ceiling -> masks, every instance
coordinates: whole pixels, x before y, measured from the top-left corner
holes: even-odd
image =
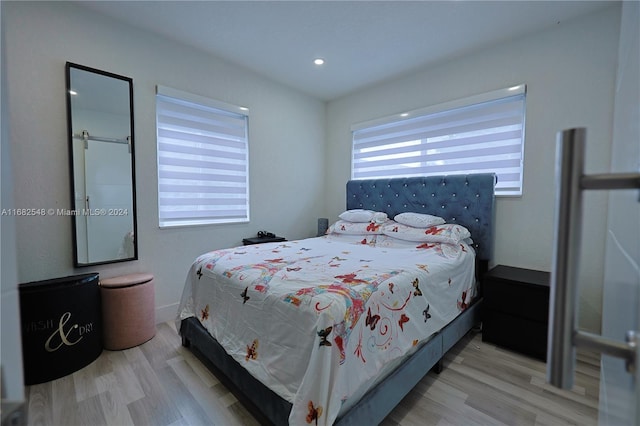
[[[205,51],[323,100],[332,100],[363,88],[407,74],[436,62],[467,54],[472,51],[560,24],[569,19],[612,5],[613,1],[324,1],[77,1],[83,6],[116,19]],[[314,65],[313,60],[318,57],[324,58],[326,62],[321,66]]]

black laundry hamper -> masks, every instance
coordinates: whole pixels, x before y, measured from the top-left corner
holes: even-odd
[[[24,377],[26,386],[50,381],[70,374],[86,366],[95,360],[102,353],[102,315],[98,273],[89,273],[67,277],[19,284]]]

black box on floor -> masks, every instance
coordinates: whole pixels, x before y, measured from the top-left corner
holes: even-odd
[[[60,278],[27,283],[19,285],[24,376],[26,385],[38,384],[59,378],[77,371],[94,361],[102,353],[102,313],[99,286],[99,277],[97,272]]]

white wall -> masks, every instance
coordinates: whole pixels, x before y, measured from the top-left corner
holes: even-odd
[[[465,56],[330,102],[327,107],[326,207],[328,216],[334,218],[345,208],[345,182],[350,178],[351,124],[522,83],[527,83],[526,139],[525,146],[523,196],[518,198],[501,198],[497,200],[497,226],[494,263],[550,271],[553,235],[555,144],[556,132],[565,128],[583,126],[588,128],[586,173],[599,173],[609,170],[613,100],[616,66],[620,8],[615,6],[598,13],[558,24],[547,31],[515,40]],[[597,332],[600,327],[607,194],[588,193],[585,198],[585,236],[582,250],[580,326]]]
[[[25,282],[93,271],[99,272],[103,278],[134,272],[150,272],[156,276],[157,320],[173,319],[189,265],[197,255],[212,249],[240,245],[242,239],[264,229],[292,239],[315,236],[317,218],[321,215],[324,183],[325,104],[232,64],[190,48],[102,17],[73,4],[62,2],[2,2],[5,24],[8,93],[10,134],[15,176],[15,206],[26,208],[71,208],[71,197],[65,103],[65,62],[69,61],[133,78],[139,257],[138,261],[81,269],[73,269],[71,220],[68,216],[22,217],[16,219],[17,239],[18,281]],[[155,87],[157,83],[250,108],[250,180],[251,222],[247,224],[208,226],[163,230],[158,229],[155,118]]]
[[[17,271],[15,218],[10,215],[1,215],[0,220],[0,284],[1,296],[0,319],[2,340],[0,346],[1,384],[0,384],[2,400],[18,401],[24,400],[23,369],[21,345],[19,301]],[[0,102],[0,119],[3,123],[0,127],[0,177],[2,184],[0,193],[1,205],[3,209],[10,209],[14,207],[13,196],[14,169],[12,163],[11,148],[9,144],[8,107],[7,99],[4,95],[8,86],[7,82],[4,27],[5,19],[4,12],[0,10],[1,29],[0,41],[2,48],[0,56],[0,92],[2,96]]]

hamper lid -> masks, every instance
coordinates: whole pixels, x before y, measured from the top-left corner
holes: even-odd
[[[150,281],[154,278],[152,274],[148,273],[136,273],[134,274],[124,275],[100,280],[100,285],[103,287],[117,288],[118,287],[125,287],[142,284]]]
[[[19,284],[19,288],[20,292],[36,292],[43,291],[47,292],[55,289],[87,284],[93,281],[98,281],[99,277],[99,273],[85,273],[87,274],[82,274],[58,278],[50,279]]]

